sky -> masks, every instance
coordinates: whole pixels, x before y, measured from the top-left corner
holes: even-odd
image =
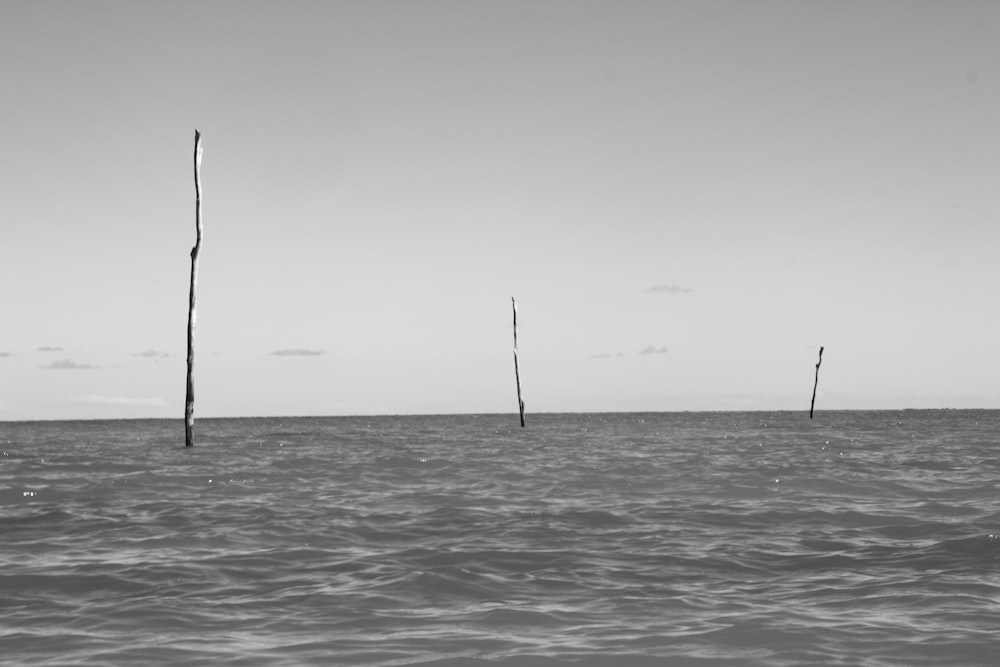
[[[204,239],[200,254],[195,348],[196,417],[515,412],[511,297],[517,298],[519,366],[527,412],[809,409],[820,345],[824,346],[816,409],[1000,408],[1000,308],[1000,202],[1000,2],[933,2],[536,0],[83,2],[10,0],[0,3],[0,420],[183,417],[190,254],[195,238],[193,130],[201,130]]]

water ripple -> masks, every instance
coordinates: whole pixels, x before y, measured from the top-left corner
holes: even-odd
[[[1000,609],[1000,502],[995,451],[1000,412],[830,413],[812,422],[792,413],[539,415],[523,430],[503,416],[202,420],[198,448],[180,448],[174,421],[0,423],[0,640],[6,664],[459,665],[619,665],[980,664],[995,661],[995,619]]]

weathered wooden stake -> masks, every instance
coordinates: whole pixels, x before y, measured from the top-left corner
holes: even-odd
[[[520,420],[520,426],[525,427],[524,410],[524,403],[521,396],[521,390],[519,376],[517,349],[517,331],[516,333],[517,320],[516,301],[512,296],[513,322],[514,348],[513,346],[515,373]]]
[[[194,416],[194,394],[193,373],[194,351],[194,332],[196,321],[196,292],[198,260],[202,240],[203,228],[201,217],[201,179],[200,172],[202,155],[201,134],[196,128],[195,132],[194,173],[196,196],[196,242],[191,251],[191,265],[188,320],[187,333],[187,364],[185,414],[185,447],[192,447],[194,443],[193,436]]]
[[[810,409],[810,419],[812,419],[813,415],[816,392],[818,384],[818,375],[822,359],[822,355],[824,347],[822,345],[819,350],[819,359],[815,367],[816,369],[814,387]]]

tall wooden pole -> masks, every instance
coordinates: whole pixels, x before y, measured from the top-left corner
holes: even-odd
[[[521,396],[521,390],[519,376],[517,349],[517,330],[516,332],[517,321],[516,301],[512,296],[514,348],[513,346],[515,373],[520,420],[520,426],[525,427],[524,410],[524,403]]]
[[[185,447],[192,447],[194,443],[193,436],[194,418],[194,393],[193,374],[194,352],[194,333],[196,321],[196,292],[198,261],[201,246],[203,230],[201,215],[201,177],[200,172],[202,155],[201,134],[196,128],[195,133],[194,166],[194,173],[196,196],[196,242],[190,253],[191,259],[191,265],[187,338],[187,364],[185,414]]]
[[[823,347],[822,345],[819,350],[819,358],[817,363],[815,366],[815,376],[814,387],[810,409],[810,419],[814,418],[813,417],[814,406],[818,382],[818,375],[822,359]]]

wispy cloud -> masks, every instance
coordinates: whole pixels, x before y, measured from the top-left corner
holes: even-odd
[[[152,349],[147,349],[147,350],[133,354],[134,358],[135,357],[147,358],[157,360],[170,358],[170,354]]]
[[[86,364],[81,364],[69,359],[64,359],[55,361],[47,365],[40,367],[49,370],[73,370],[94,369],[100,367]]]
[[[663,284],[651,286],[644,291],[648,293],[664,294],[675,293],[689,293],[693,291],[686,287],[681,286],[674,283],[669,284]]]
[[[277,350],[270,353],[271,356],[319,356],[324,354],[325,350],[316,350],[297,348],[287,349]]]
[[[5,357],[12,357],[15,356],[10,353],[0,351],[0,358]]]
[[[624,357],[625,355],[624,353],[620,352],[614,354],[606,352],[596,354],[592,355],[591,354],[591,358],[597,359],[618,358]]]
[[[63,351],[63,348],[56,346],[41,346],[37,348],[37,351],[42,352],[59,352]]]
[[[664,354],[668,354],[668,347],[666,346],[655,347],[651,345],[643,349],[637,354],[643,355]]]
[[[116,396],[90,395],[75,398],[73,402],[91,405],[101,405],[118,406],[142,408],[163,408],[168,407],[167,401],[160,397],[153,397],[147,398]]]
[[[386,406],[379,404],[350,402],[346,401],[335,401],[321,406],[321,412],[336,415],[368,415],[391,414],[390,409]]]

